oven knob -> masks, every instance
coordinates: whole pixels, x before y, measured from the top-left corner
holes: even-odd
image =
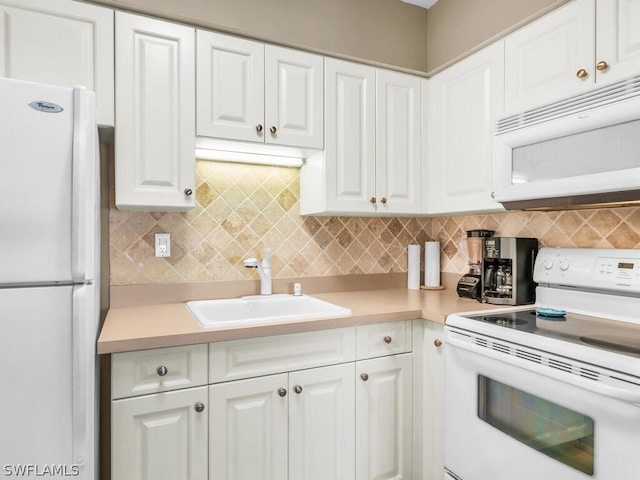
[[[569,261],[565,258],[564,258],[560,260],[559,265],[560,269],[563,271],[564,271],[568,270],[569,266]]]
[[[546,270],[549,270],[553,268],[554,262],[552,258],[547,258],[546,260],[545,258],[543,265]]]

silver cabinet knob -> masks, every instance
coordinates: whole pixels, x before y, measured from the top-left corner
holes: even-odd
[[[384,338],[384,342],[388,344],[390,344],[392,341],[392,337],[390,336],[385,336]]]
[[[199,402],[194,405],[195,412],[201,413],[205,410],[205,406],[203,403]]]
[[[261,133],[263,130],[263,125],[259,124],[257,126],[256,124],[256,129],[258,133]]]
[[[277,392],[280,397],[285,397],[287,394],[287,390],[284,388],[279,388]]]
[[[192,189],[187,187],[187,188],[184,189],[184,192],[185,196],[191,196],[193,194],[193,190]]]
[[[270,129],[271,134],[275,134],[277,132],[277,128],[275,126],[271,126]]]
[[[295,385],[294,388],[295,393],[297,394],[301,394],[303,390],[302,386],[298,385]]]
[[[367,380],[368,382],[369,377],[367,373],[362,373],[360,376],[362,380],[366,382]]]
[[[160,376],[166,376],[168,372],[168,370],[166,366],[159,366],[157,370],[157,374]]]

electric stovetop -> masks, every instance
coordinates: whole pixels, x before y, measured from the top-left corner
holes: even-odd
[[[494,331],[496,336],[509,336],[507,330],[530,333],[538,336],[592,347],[609,352],[640,358],[640,331],[635,324],[572,313],[554,316],[537,315],[534,308],[525,310],[501,312],[490,312],[472,315],[462,315],[466,318],[504,329]]]

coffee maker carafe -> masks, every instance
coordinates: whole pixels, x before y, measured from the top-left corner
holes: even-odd
[[[482,285],[482,299],[487,303],[503,305],[517,305],[535,303],[535,284],[533,280],[533,269],[538,249],[538,240],[534,238],[488,237],[484,239],[484,251]]]
[[[482,265],[484,245],[484,238],[493,236],[494,231],[490,230],[476,229],[478,230],[470,230],[466,232],[466,237],[462,238],[459,244],[460,249],[467,259],[469,268],[469,272],[460,279],[457,286],[457,292],[460,297],[467,297],[482,301],[482,292],[481,288],[482,280]]]

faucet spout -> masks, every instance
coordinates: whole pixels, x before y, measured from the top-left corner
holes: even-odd
[[[246,268],[252,268],[257,269],[261,282],[261,295],[272,295],[272,286],[271,263],[270,257],[271,255],[271,249],[267,249],[262,262],[259,262],[257,258],[249,258],[243,261]]]

